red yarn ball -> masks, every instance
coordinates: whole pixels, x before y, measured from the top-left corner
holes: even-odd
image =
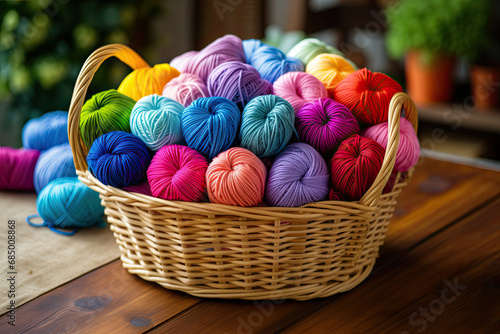
[[[394,94],[402,91],[401,85],[391,78],[382,73],[372,72],[364,68],[350,74],[337,85],[333,92],[333,99],[347,107],[360,123],[369,124],[378,124],[388,120],[388,110],[390,102]]]
[[[370,139],[357,135],[353,135],[342,142],[330,162],[331,170],[331,185],[333,190],[341,193],[346,200],[355,201],[361,198],[373,183],[381,168],[385,152],[384,148],[376,142]]]

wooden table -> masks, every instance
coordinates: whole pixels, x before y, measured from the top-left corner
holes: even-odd
[[[17,309],[17,327],[7,327],[5,315],[0,318],[0,332],[29,333],[219,333],[418,333],[500,333],[500,174],[461,165],[424,159],[417,168],[411,183],[403,192],[373,273],[361,284],[349,292],[327,298],[300,302],[287,300],[254,302],[248,301],[205,299],[197,298],[181,292],[170,291],[132,275],[122,268],[119,260],[112,262],[39,297]]]

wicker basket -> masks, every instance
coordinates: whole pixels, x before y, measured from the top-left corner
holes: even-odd
[[[372,186],[359,202],[327,201],[312,203],[296,208],[264,207],[239,207],[209,203],[199,203],[163,200],[105,185],[98,181],[87,169],[86,157],[87,150],[80,137],[79,122],[81,109],[94,74],[105,59],[114,56],[134,69],[150,66],[128,47],[115,44],[102,47],[94,52],[84,64],[76,83],[69,112],[69,137],[79,180],[100,194],[107,218],[121,252],[122,265],[131,273],[169,289],[180,290],[199,297],[251,299],[288,299],[303,300],[327,296],[350,290],[364,280],[373,268],[379,247],[383,244],[388,224],[393,214],[396,200],[412,173],[398,174],[396,184],[391,192],[381,195],[393,168],[399,140],[399,122],[403,106],[407,117],[417,131],[417,117],[415,105],[405,93],[399,93],[394,96],[389,107],[389,138],[382,168]]]

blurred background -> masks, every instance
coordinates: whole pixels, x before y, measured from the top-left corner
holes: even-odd
[[[34,0],[30,1],[0,1],[0,146],[21,147],[21,129],[26,121],[49,111],[68,110],[74,84],[84,61],[98,47],[111,43],[128,44],[151,64],[169,62],[173,57],[190,50],[199,50],[217,38],[230,32],[243,39],[258,38],[287,52],[295,43],[306,37],[315,37],[338,48],[359,66],[386,73],[402,84],[419,107],[420,129],[419,137],[424,154],[461,159],[472,159],[488,165],[500,160],[500,1],[488,0],[286,0],[133,0],[107,1]],[[117,59],[103,63],[92,83],[89,94],[116,87],[130,70]]]

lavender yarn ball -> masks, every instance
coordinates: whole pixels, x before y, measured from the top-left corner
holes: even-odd
[[[269,172],[265,194],[266,202],[272,206],[287,207],[297,207],[309,203],[322,200],[326,198],[329,192],[329,183],[330,177],[327,165],[322,156],[312,147],[304,143],[294,143],[287,146],[276,158]]]
[[[304,72],[304,67],[300,59],[292,57],[287,57],[282,51],[275,47],[267,45],[263,45],[256,50],[252,55],[250,61],[253,67],[255,67],[260,74],[262,78],[274,83],[279,77],[286,73],[296,71]]]

